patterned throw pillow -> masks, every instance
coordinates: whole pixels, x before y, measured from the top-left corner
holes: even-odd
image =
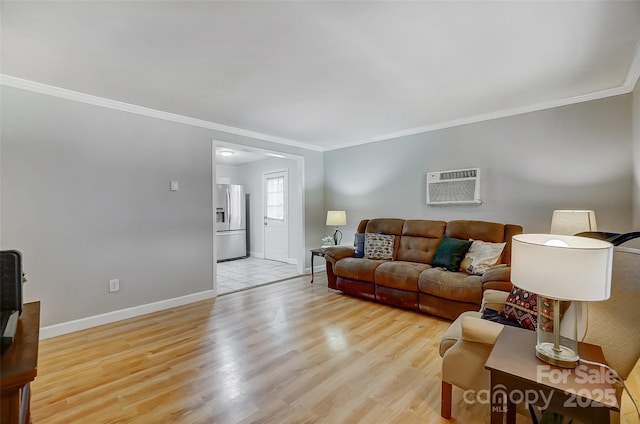
[[[551,332],[553,331],[553,327],[554,309],[553,300],[542,296],[538,296],[537,306],[538,310],[538,327],[542,328],[544,331]],[[572,302],[569,301],[561,301],[559,310],[561,319]]]
[[[538,314],[537,295],[514,286],[506,300],[500,315],[506,318],[516,322],[522,327],[534,331],[536,330],[537,320]]]
[[[364,246],[365,257],[369,259],[376,259],[393,260],[394,236],[390,235],[370,233],[366,233],[365,236],[365,248]]]
[[[471,240],[472,244],[461,264],[460,270],[475,275],[482,275],[492,266],[498,263],[506,244],[505,242],[499,243],[494,243],[477,240]]]

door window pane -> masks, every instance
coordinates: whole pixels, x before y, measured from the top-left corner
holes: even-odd
[[[284,221],[284,176],[280,176],[276,177],[267,177],[267,206],[266,215],[267,219]]]

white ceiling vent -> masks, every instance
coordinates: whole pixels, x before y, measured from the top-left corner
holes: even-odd
[[[434,172],[427,172],[426,192],[427,204],[432,205],[463,204],[480,204],[480,172],[479,168],[464,169]]]

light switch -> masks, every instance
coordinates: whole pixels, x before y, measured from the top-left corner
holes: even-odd
[[[170,186],[170,190],[173,191],[178,191],[179,187],[179,185],[177,181],[171,181]]]

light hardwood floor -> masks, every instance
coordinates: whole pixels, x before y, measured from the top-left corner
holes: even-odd
[[[38,375],[32,386],[32,418],[34,424],[77,423],[409,423],[489,423],[489,406],[464,404],[460,391],[454,389],[453,419],[449,421],[440,418],[440,359],[437,352],[440,336],[449,325],[448,321],[347,296],[326,288],[326,276],[319,274],[312,286],[306,276],[104,326],[41,341]],[[518,423],[529,423],[528,419],[518,416]]]

